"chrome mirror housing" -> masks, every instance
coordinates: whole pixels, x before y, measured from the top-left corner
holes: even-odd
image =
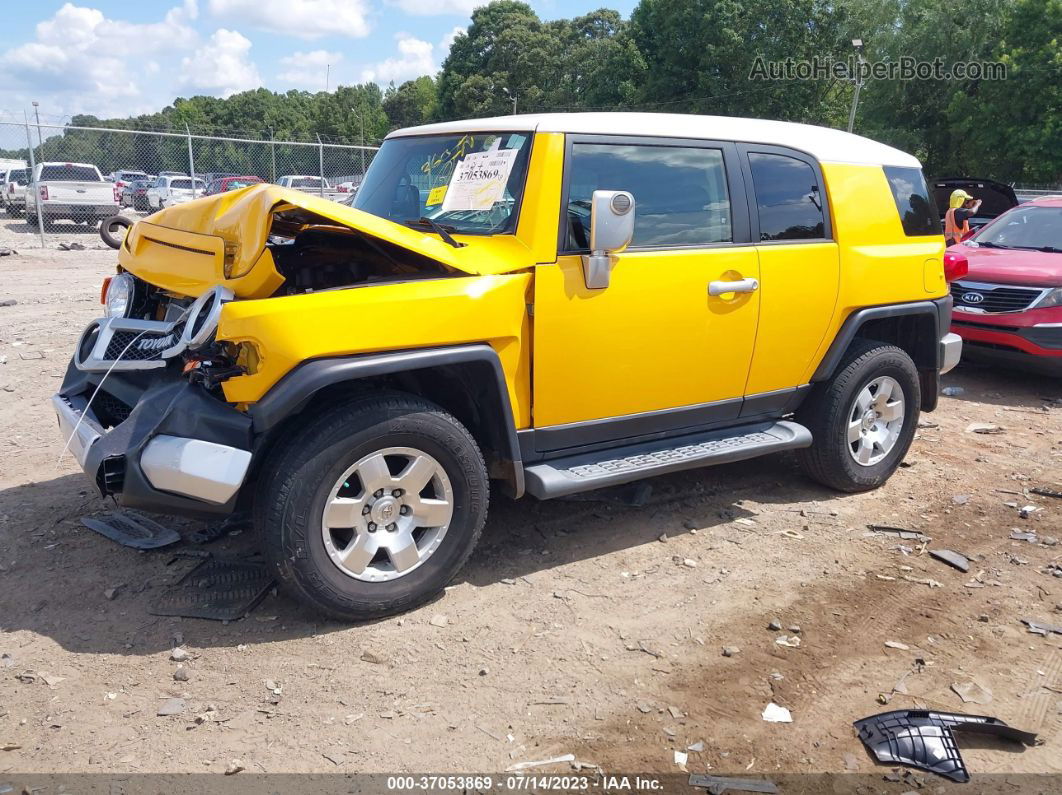
[[[589,289],[603,289],[609,285],[611,269],[615,255],[623,251],[630,243],[633,236],[635,217],[635,200],[630,192],[598,190],[592,194],[590,226],[590,254],[582,256],[585,285]]]

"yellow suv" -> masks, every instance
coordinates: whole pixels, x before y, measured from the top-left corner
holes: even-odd
[[[132,508],[209,517],[249,510],[279,581],[302,600],[335,617],[365,619],[412,608],[438,593],[467,560],[483,528],[492,487],[545,500],[679,470],[795,449],[809,476],[843,492],[884,484],[911,445],[919,414],[936,406],[939,375],[957,364],[962,341],[948,331],[951,306],[943,270],[939,218],[915,157],[834,129],[752,119],[619,113],[517,116],[440,124],[392,132],[375,158],[351,207],[272,185],[257,185],[166,209],[133,225],[120,250],[117,272],[106,287],[106,315],[83,332],[55,404],[65,442],[101,492]]]

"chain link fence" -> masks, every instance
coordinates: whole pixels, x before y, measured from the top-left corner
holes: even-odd
[[[1,244],[13,247],[48,247],[90,232],[93,236],[100,217],[111,214],[116,206],[128,217],[143,217],[162,207],[258,182],[283,184],[340,202],[355,193],[378,147],[335,142],[318,136],[316,141],[275,140],[272,136],[252,137],[225,136],[173,131],[143,131],[0,121],[0,178],[11,177],[0,184],[0,226],[3,230]],[[59,186],[46,200],[34,201],[47,187],[31,185],[33,167],[38,164],[60,164],[50,172],[59,183],[85,176],[83,169],[63,169],[69,164],[90,164],[98,168],[111,190],[72,184],[69,192]],[[33,192],[27,214],[27,192]]]

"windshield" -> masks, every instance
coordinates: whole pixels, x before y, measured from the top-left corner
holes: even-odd
[[[322,180],[318,177],[298,177],[292,179],[290,185],[295,188],[311,187],[315,188],[322,185]]]
[[[1029,249],[1052,248],[1062,250],[1062,207],[1038,207],[1034,206],[1014,209],[985,228],[970,241],[982,245]]]
[[[93,166],[81,166],[69,164],[63,165],[46,165],[41,167],[40,180],[100,182],[102,178]]]
[[[186,179],[173,179],[170,184],[171,189],[183,189],[190,190],[193,188],[191,179],[184,178]],[[196,189],[200,190],[204,188],[204,183],[200,180],[196,178],[195,185]]]
[[[531,143],[531,132],[521,133],[484,133],[392,138],[385,141],[368,171],[353,203],[356,208],[399,223],[416,222],[424,215],[454,232],[468,234],[497,234],[514,232],[516,209],[523,190]]]

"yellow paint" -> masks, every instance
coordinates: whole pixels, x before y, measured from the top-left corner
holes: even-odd
[[[810,243],[774,243],[758,246],[761,279],[760,294],[760,321],[756,338],[756,346],[745,394],[753,394],[787,388],[804,383],[803,375],[809,364],[817,360],[816,354],[825,336],[834,312],[838,290],[839,266],[838,244],[832,242]]]
[[[223,386],[227,401],[235,403],[255,403],[283,376],[298,364],[313,358],[484,342],[496,349],[506,375],[507,386],[518,428],[527,427],[530,421],[530,387],[529,324],[525,306],[532,278],[530,273],[508,275],[433,279],[256,300],[233,301],[224,306],[217,336],[222,341],[253,344],[259,358],[255,373],[227,380]]]
[[[516,234],[487,237],[454,235],[468,246],[456,250],[432,233],[416,230],[301,192],[263,184],[170,208],[134,225],[119,263],[145,280],[181,295],[196,296],[217,283],[230,287],[240,299],[224,306],[217,338],[240,345],[240,360],[251,372],[224,383],[225,399],[240,405],[253,404],[296,365],[314,358],[485,342],[499,353],[518,428],[550,426],[719,401],[806,384],[846,317],[858,308],[944,296],[942,237],[906,238],[881,167],[823,163],[835,242],[764,244],[700,249],[630,250],[616,257],[607,289],[587,290],[579,256],[557,254],[565,142],[562,133],[535,134]],[[270,298],[282,281],[265,244],[278,211],[301,223],[336,223],[430,258],[449,269],[451,277]],[[759,291],[710,297],[710,281],[758,278]],[[443,201],[445,187],[430,192],[429,205]]]
[[[943,275],[943,252],[945,248],[942,235],[919,237],[905,237],[895,202],[882,168],[878,166],[824,163],[822,167],[840,259],[838,296],[832,316],[815,354],[797,381],[804,384],[808,381],[847,317],[853,312],[865,307],[937,298],[946,295],[948,290]],[[927,278],[926,271],[939,267],[939,280]],[[937,265],[926,265],[931,258]]]
[[[742,396],[753,352],[759,305],[757,293],[710,297],[707,284],[712,281],[759,277],[756,252],[752,247],[630,252],[617,256],[607,289],[586,289],[580,256],[563,256],[555,266],[539,266],[536,273],[534,335],[534,425],[538,427],[650,411]]]

